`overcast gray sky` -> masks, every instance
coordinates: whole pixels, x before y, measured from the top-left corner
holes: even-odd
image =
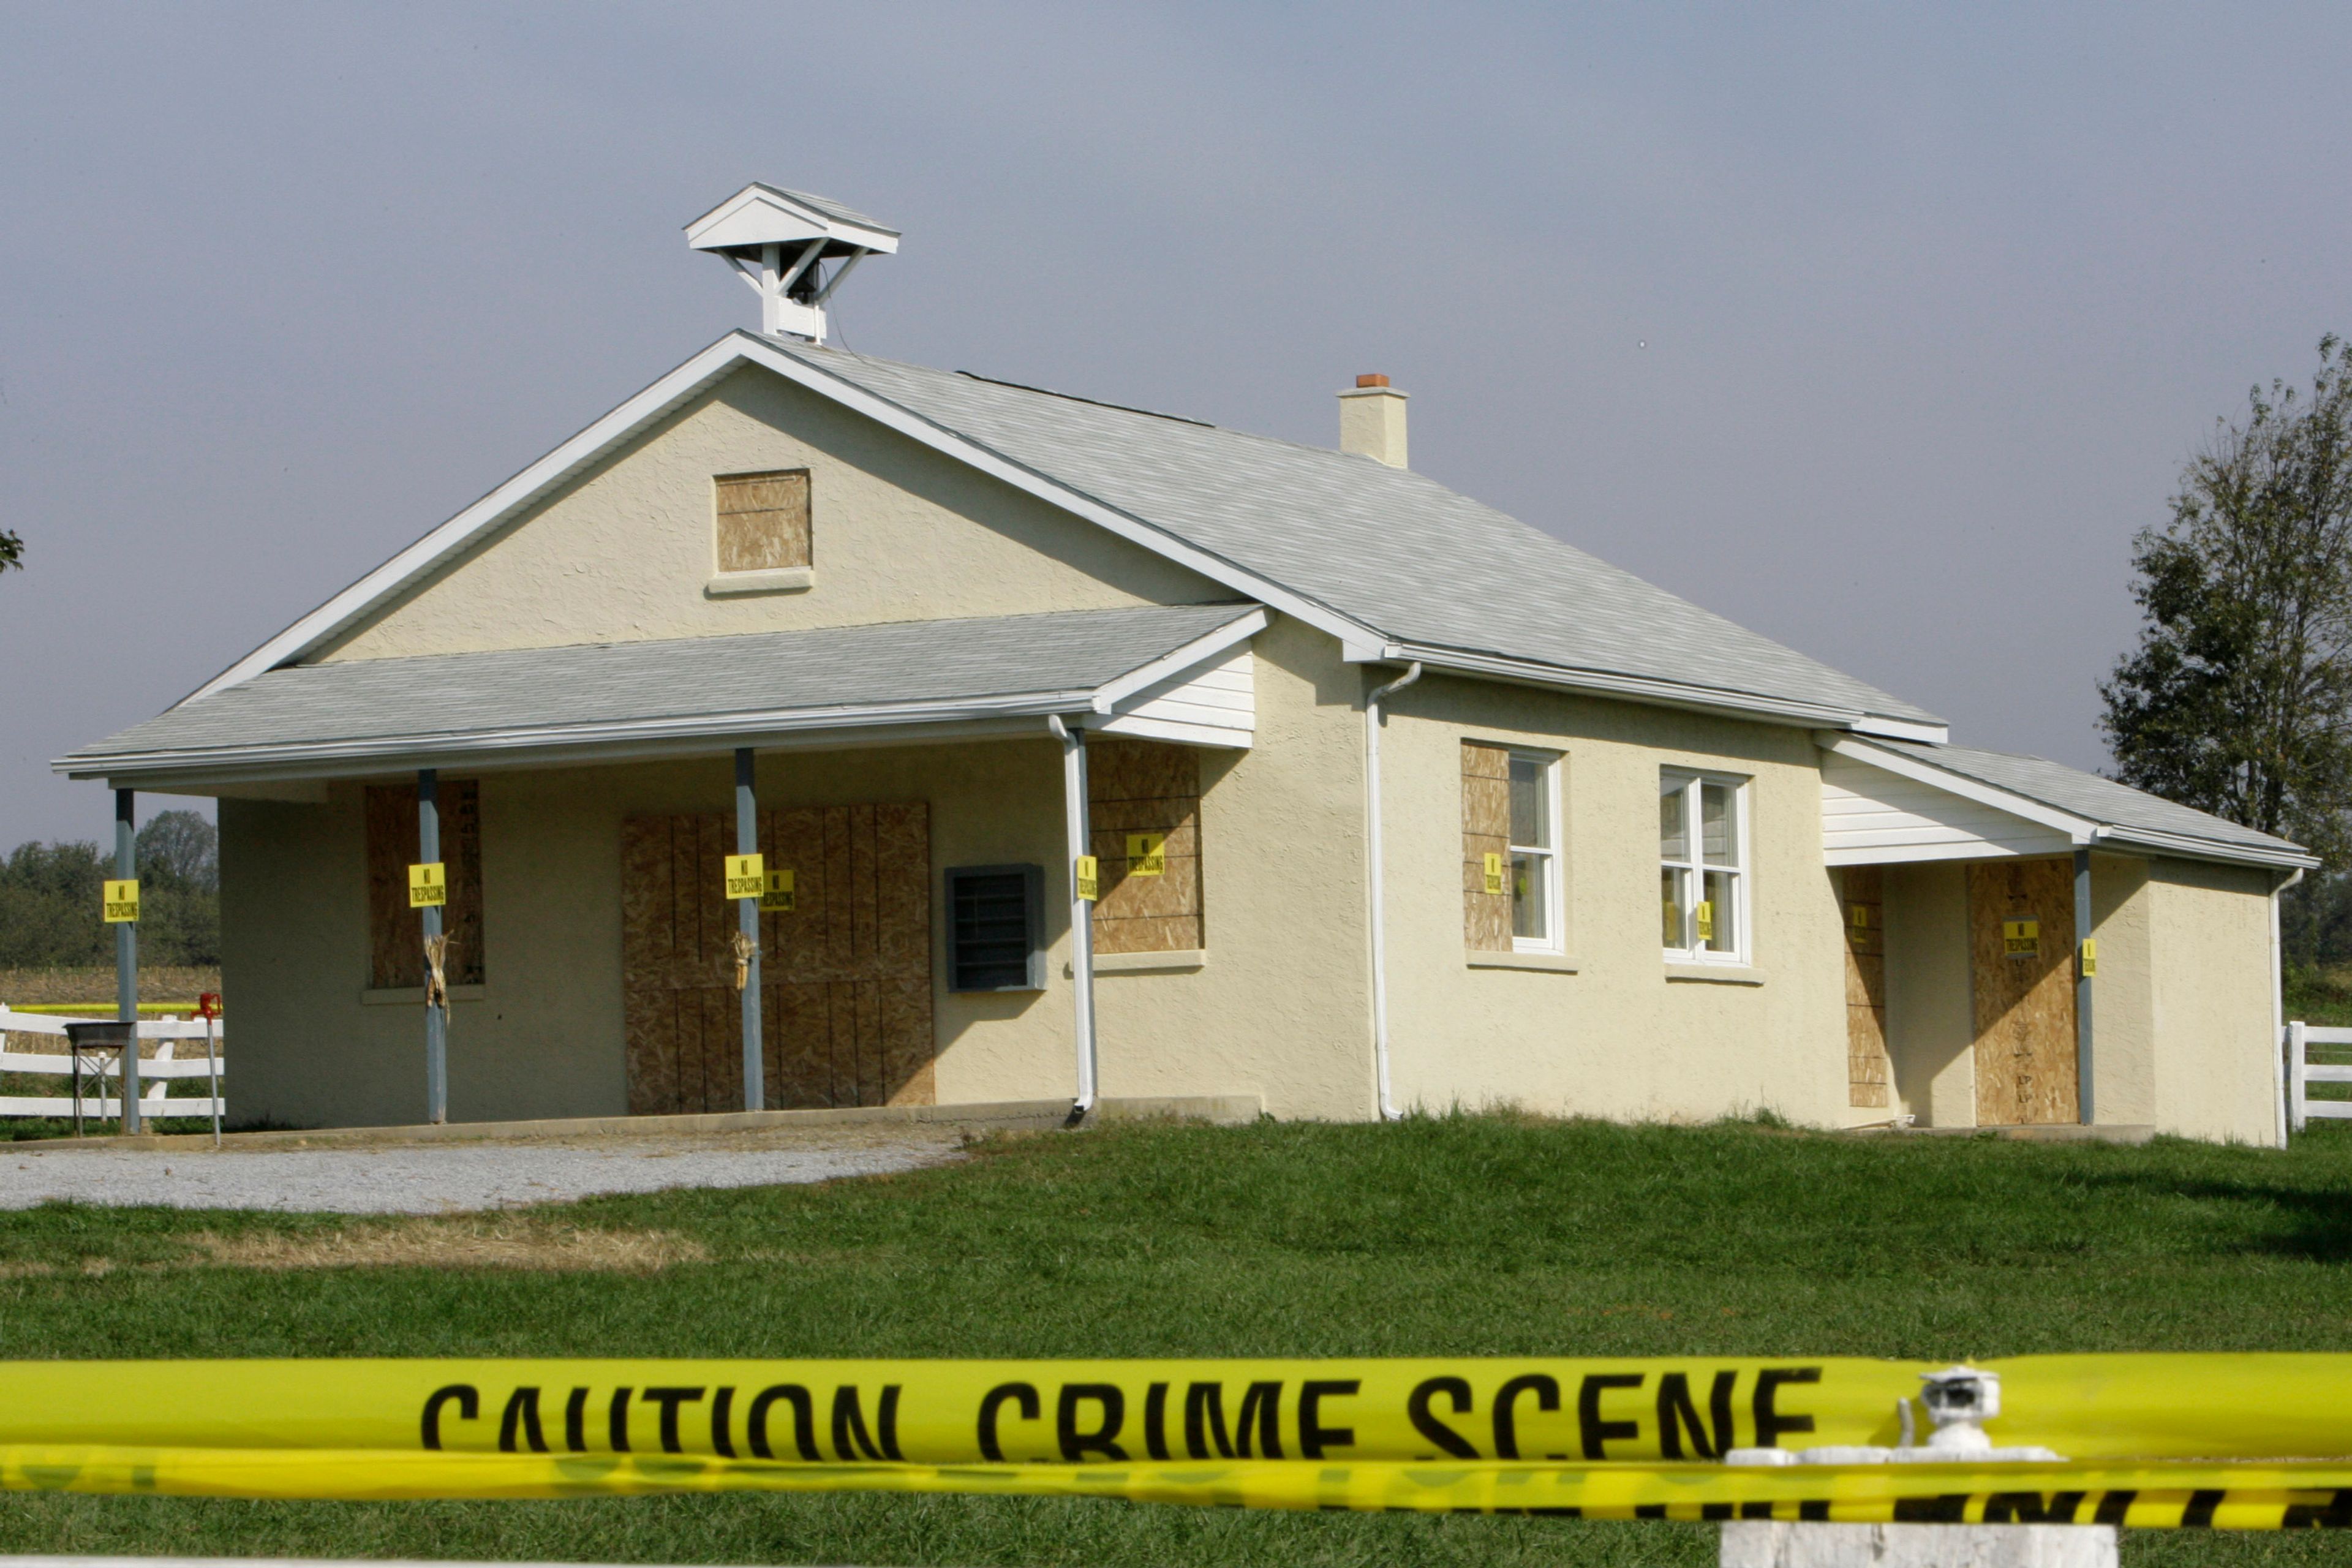
[[[2179,466],[2257,378],[2306,376],[2321,333],[2352,327],[2346,290],[2352,13],[2339,6],[1628,6],[646,5],[0,4],[0,523],[25,535],[29,570],[0,583],[0,843],[104,830],[103,790],[51,779],[47,758],[152,713],[728,328],[757,323],[751,292],[682,242],[681,225],[752,177],[831,194],[905,229],[905,246],[844,288],[835,323],[851,347],[1332,444],[1337,387],[1376,369],[1410,392],[1416,468],[1948,717],[1957,740],[2100,766],[2095,685],[2134,636],[2129,538],[2162,516]]]

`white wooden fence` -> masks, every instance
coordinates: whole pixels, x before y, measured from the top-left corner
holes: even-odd
[[[169,1080],[179,1079],[208,1079],[214,1070],[226,1077],[225,1057],[209,1068],[204,1049],[207,1025],[202,1020],[142,1020],[137,1026],[139,1039],[162,1041],[154,1057],[142,1057],[139,1066],[142,1092],[138,1101],[142,1117],[206,1117],[226,1113],[226,1097],[167,1098]],[[118,1053],[85,1051],[79,1067],[84,1087],[81,1111],[87,1120],[117,1119],[122,1114]],[[0,1052],[0,1074],[54,1075],[70,1081],[75,1067],[71,1051],[46,1054],[10,1049]],[[53,1037],[62,1044],[69,1023],[112,1021],[105,1018],[74,1018],[24,1013],[0,1005],[0,1032]],[[74,1100],[68,1092],[54,1096],[0,1096],[0,1117],[72,1117]],[[213,1023],[215,1056],[219,1058],[220,1023]],[[112,1096],[107,1095],[108,1080],[114,1079]]]
[[[2312,1083],[2352,1083],[2352,1063],[2313,1062],[2310,1058],[2311,1047],[2352,1047],[2352,1028],[2312,1026],[2301,1022],[2289,1022],[2285,1026],[2286,1084],[2290,1131],[2301,1131],[2310,1118],[2352,1120],[2352,1100],[2311,1099],[2306,1087]]]

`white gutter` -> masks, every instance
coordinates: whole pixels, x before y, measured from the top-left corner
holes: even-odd
[[[1076,1059],[1076,1091],[1069,1119],[1072,1125],[1083,1122],[1097,1107],[1098,1091],[1091,921],[1092,901],[1080,896],[1077,881],[1078,858],[1090,854],[1087,762],[1083,731],[1064,721],[1060,715],[1047,715],[1047,727],[1063,747],[1066,846],[1066,873],[1069,879]]]
[[[2275,1134],[2277,1147],[2284,1149],[2288,1142],[2287,1070],[2283,1053],[2285,1048],[2285,1021],[2284,1017],[2282,932],[2279,897],[2304,879],[2305,869],[2297,867],[2273,888],[2269,899],[2269,927],[2272,1000],[2273,1020],[2271,1058],[2274,1081]]]
[[[1382,1121],[1395,1121],[1401,1116],[1392,1100],[1385,973],[1384,865],[1380,740],[1382,700],[1419,680],[1423,671],[1423,662],[1414,661],[1402,677],[1372,690],[1366,699],[1366,749],[1369,925],[1371,952],[1371,996],[1378,1109]]]

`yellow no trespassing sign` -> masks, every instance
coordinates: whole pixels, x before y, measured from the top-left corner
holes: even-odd
[[[412,863],[408,868],[408,900],[410,907],[418,909],[446,905],[447,899],[446,862]]]
[[[795,871],[790,868],[765,870],[759,908],[765,912],[793,912],[796,909]]]
[[[764,897],[766,887],[763,856],[760,854],[727,856],[725,859],[724,884],[725,897],[730,900],[758,899]]]
[[[104,923],[136,922],[140,917],[140,884],[136,879],[110,880],[103,881],[102,895],[102,910]]]

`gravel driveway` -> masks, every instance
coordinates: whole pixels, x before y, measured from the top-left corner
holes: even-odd
[[[56,1199],[106,1205],[364,1214],[443,1214],[569,1201],[601,1194],[808,1183],[908,1171],[959,1159],[961,1136],[953,1130],[893,1127],[663,1137],[604,1136],[507,1142],[355,1144],[321,1148],[138,1149],[52,1141],[0,1144],[0,1208],[23,1208]]]

